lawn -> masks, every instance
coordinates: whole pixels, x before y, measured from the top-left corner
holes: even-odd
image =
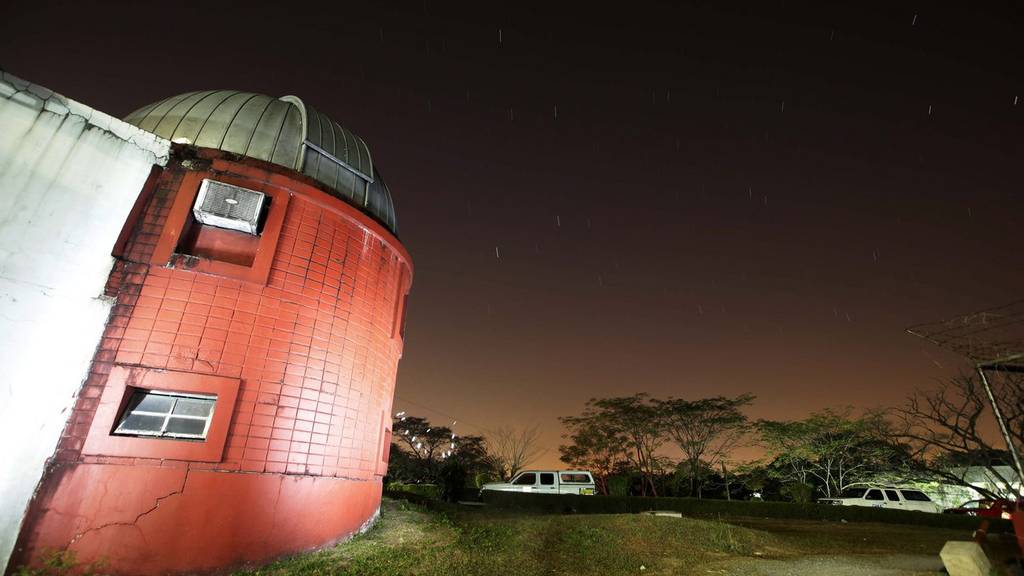
[[[947,539],[966,539],[971,535],[958,530],[900,525],[744,518],[727,522],[630,514],[612,515],[556,515],[455,507],[433,512],[401,500],[384,499],[380,521],[370,531],[336,547],[288,558],[264,567],[238,573],[250,576],[319,575],[323,574],[445,576],[480,575],[681,574],[801,574],[805,573],[880,574],[929,574],[935,557]],[[901,562],[908,565],[907,570],[897,569]],[[822,566],[821,561],[843,564]],[[799,567],[811,559],[805,570]],[[870,567],[884,567],[880,573]]]

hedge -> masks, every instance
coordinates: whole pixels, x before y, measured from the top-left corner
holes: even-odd
[[[387,485],[384,490],[384,494],[390,497],[405,499],[417,503],[422,503],[425,501],[441,501],[439,486],[431,484],[405,484],[393,483]],[[459,501],[481,501],[478,488],[465,488],[460,494],[457,499]]]
[[[403,500],[429,508],[433,508],[445,504],[439,500],[418,494],[413,492],[397,490],[396,491],[385,489],[383,495],[390,498]]]
[[[440,491],[439,486],[434,484],[406,484],[394,482],[386,486],[387,492],[402,492],[414,494],[425,497],[434,499],[438,499]]]
[[[711,500],[691,498],[655,497],[593,496],[531,494],[488,490],[483,493],[483,501],[490,507],[550,513],[610,514],[615,513],[636,513],[655,510],[675,511],[689,517],[703,518],[746,517],[906,524],[973,531],[979,527],[981,520],[976,517],[868,507],[776,502]],[[1008,521],[995,519],[990,522],[989,532],[1008,532],[1013,530]]]

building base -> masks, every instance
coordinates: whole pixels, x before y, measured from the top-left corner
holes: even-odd
[[[38,495],[30,513],[32,530],[23,533],[11,566],[37,564],[55,552],[70,551],[79,565],[100,563],[105,574],[156,574],[222,571],[227,568],[266,562],[276,557],[321,547],[347,538],[364,528],[368,518],[374,518],[381,502],[381,480],[357,480],[317,476],[221,472],[178,467],[76,463],[59,466],[51,471],[50,488]]]

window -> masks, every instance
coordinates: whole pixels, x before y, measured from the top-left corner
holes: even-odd
[[[841,493],[840,498],[863,498],[865,493],[869,489],[865,488],[848,488]]]
[[[206,440],[216,401],[216,396],[168,392],[156,390],[135,389],[132,394],[114,432],[117,435],[146,436],[202,440]]]
[[[885,490],[885,494],[888,500],[895,502],[899,502],[900,498],[898,492],[895,490]]]
[[[409,295],[407,292],[403,297],[401,307],[401,316],[399,322],[399,335],[404,342],[405,337],[407,322],[407,315],[408,301]]]
[[[902,494],[905,500],[909,501],[913,501],[930,502],[930,498],[922,492],[917,490],[901,490]]]
[[[881,490],[873,489],[867,492],[863,498],[867,500],[880,501],[885,500]]]
[[[513,482],[514,485],[534,485],[536,482],[536,473],[524,473],[517,477]]]
[[[391,447],[392,439],[392,431],[389,429],[385,429],[384,434],[382,454],[382,462],[386,463],[389,462],[390,451]]]
[[[564,473],[560,475],[560,479],[562,483],[591,483],[591,479],[588,474],[578,473]]]
[[[554,485],[555,481],[555,477],[554,473],[540,473],[540,485]]]
[[[111,369],[81,453],[88,456],[149,458],[199,462],[221,462],[224,454],[228,432],[232,419],[241,381],[236,378],[114,364]],[[197,408],[196,403],[183,402],[176,408],[147,410],[152,404],[143,404],[140,399],[152,394],[154,403],[160,394],[181,398],[200,400],[199,405],[207,404],[207,416],[189,413]],[[189,420],[188,416],[210,421],[198,437],[181,436],[180,420]],[[156,415],[157,419],[170,420],[169,436],[159,435],[161,429],[150,423],[150,430],[144,429],[146,424],[157,420],[129,418],[134,411],[154,413],[137,416]]]

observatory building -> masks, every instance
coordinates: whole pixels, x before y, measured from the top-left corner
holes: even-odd
[[[194,91],[147,105],[119,120],[5,73],[0,78],[0,348],[7,381],[0,392],[0,434],[20,440],[0,446],[5,470],[0,475],[0,558],[11,567],[38,562],[54,551],[73,551],[77,563],[104,562],[106,571],[131,575],[214,571],[322,546],[351,536],[376,518],[387,464],[395,377],[403,348],[405,303],[412,279],[411,258],[399,240],[392,198],[364,140],[300,99],[231,91]]]

